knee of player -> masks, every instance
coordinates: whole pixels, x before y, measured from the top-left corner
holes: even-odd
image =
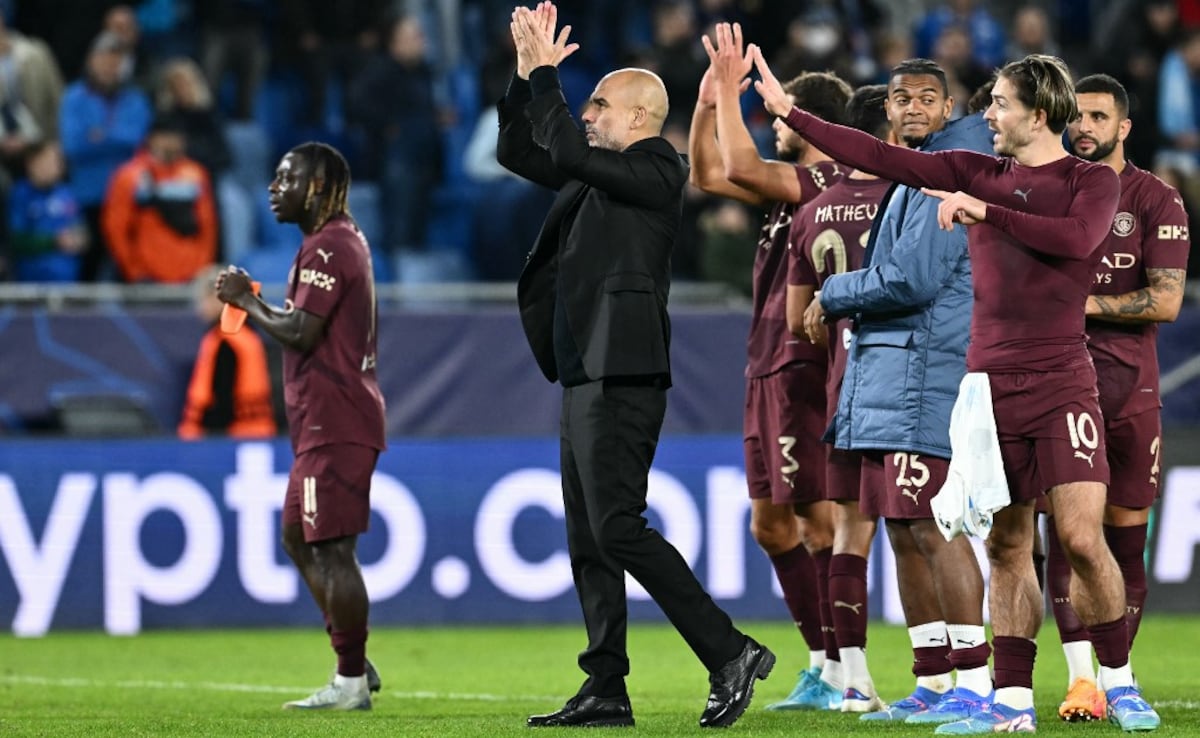
[[[793,547],[798,538],[799,533],[795,525],[788,525],[784,521],[776,519],[765,519],[757,517],[752,517],[749,527],[749,531],[758,545],[769,553],[780,553]]]
[[[356,538],[352,536],[346,536],[316,543],[312,546],[313,556],[316,564],[321,571],[330,574],[357,567],[357,562],[355,550]]]
[[[1060,525],[1057,531],[1060,544],[1073,570],[1079,571],[1087,569],[1103,558],[1112,557],[1100,530],[1081,526],[1066,526]]]
[[[1007,530],[997,526],[990,533],[986,541],[985,547],[988,559],[993,567],[1016,566],[1022,564],[1027,560],[1032,561],[1032,536],[1021,530]]]
[[[931,560],[949,553],[973,557],[973,551],[968,538],[964,536],[958,536],[948,542],[938,528],[936,522],[932,519],[913,520],[909,530],[914,543],[924,557]]]

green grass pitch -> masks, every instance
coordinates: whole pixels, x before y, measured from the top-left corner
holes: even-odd
[[[70,631],[29,640],[0,635],[0,736],[261,736],[343,738],[358,736],[532,736],[523,723],[527,714],[555,709],[583,680],[573,661],[583,642],[582,626],[373,629],[368,650],[384,681],[372,712],[350,714],[304,713],[280,710],[283,701],[305,696],[327,679],[334,661],[323,631],[315,625],[311,630],[234,630],[158,631],[127,639]],[[633,669],[628,683],[638,727],[624,733],[642,736],[694,736],[707,691],[706,674],[669,625],[634,622],[628,640]],[[1163,716],[1162,736],[1200,736],[1200,618],[1158,616],[1145,619],[1134,655],[1134,668],[1147,696]],[[797,633],[786,623],[741,623],[742,628],[776,651],[780,660],[769,681],[759,682],[751,709],[729,732],[757,736],[932,735],[931,727],[860,723],[856,716],[827,713],[775,713],[762,708],[787,693],[808,655]],[[1065,724],[1054,713],[1065,688],[1065,668],[1052,623],[1043,632],[1035,681],[1040,734],[1094,737],[1120,733],[1109,723]],[[872,624],[868,655],[876,683],[884,699],[899,699],[912,689],[909,646],[905,629]],[[572,734],[570,729],[541,729],[540,736]]]

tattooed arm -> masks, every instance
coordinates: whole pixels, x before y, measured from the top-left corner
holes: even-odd
[[[1088,297],[1085,312],[1088,317],[1104,321],[1124,324],[1162,322],[1173,322],[1177,317],[1182,304],[1186,272],[1182,269],[1160,269],[1147,269],[1148,287],[1118,295],[1092,295]]]

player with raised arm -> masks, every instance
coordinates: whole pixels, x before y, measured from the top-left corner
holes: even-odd
[[[832,505],[824,499],[821,433],[824,428],[826,358],[821,350],[788,334],[785,313],[787,239],[795,210],[841,178],[843,169],[780,122],[775,122],[777,161],[762,160],[743,119],[738,96],[749,84],[750,57],[744,52],[740,24],[719,23],[715,30],[715,44],[706,36],[702,40],[711,62],[701,82],[689,138],[692,183],[706,192],[735,199],[765,211],[753,268],[753,309],[747,342],[746,393],[743,436],[746,474],[751,502],[751,531],[757,543],[769,557],[788,608],[809,649],[811,661],[788,696],[767,709],[837,709],[841,701],[840,664],[827,593],[832,544]],[[851,91],[846,83],[830,73],[805,73],[783,86],[794,103],[828,120],[841,120]]]
[[[379,689],[378,677],[366,658],[369,600],[356,555],[357,537],[368,529],[371,480],[379,453],[385,448],[384,405],[376,377],[377,312],[370,250],[346,207],[351,175],[343,155],[327,144],[311,142],[298,146],[283,156],[268,189],[271,208],[278,222],[297,224],[304,236],[289,275],[285,303],[282,307],[267,304],[254,293],[249,275],[233,266],[217,277],[217,295],[224,302],[246,311],[249,319],[283,345],[284,395],[294,456],[282,512],[282,543],[322,613],[338,662],[332,682],[307,698],[286,703],[284,709],[370,710],[370,692]]]
[[[934,521],[930,500],[949,476],[951,410],[964,373],[972,304],[971,273],[965,226],[943,231],[936,222],[937,200],[901,184],[880,208],[867,249],[871,257],[864,269],[829,276],[803,316],[805,331],[814,338],[824,333],[826,318],[852,318],[853,330],[845,374],[830,430],[835,447],[863,453],[864,476],[874,474],[880,482],[875,495],[862,498],[885,523],[896,565],[899,594],[912,647],[916,688],[911,694],[861,719],[933,724],[957,721],[979,710],[993,688],[987,662],[991,652],[982,623],[984,583],[972,547],[964,536],[946,542]],[[981,110],[946,124],[953,105],[943,68],[928,59],[908,59],[893,67],[888,80],[887,114],[895,137],[910,149],[991,151],[991,137]]]
[[[1175,321],[1181,307],[1190,245],[1187,214],[1177,190],[1125,159],[1124,142],[1131,130],[1128,95],[1119,81],[1107,75],[1092,75],[1079,80],[1075,88],[1080,115],[1066,128],[1071,151],[1080,158],[1109,165],[1120,176],[1121,192],[1117,213],[1102,245],[1103,255],[1086,305],[1088,346],[1096,367],[1106,446],[1111,475],[1104,515],[1104,534],[1123,574],[1130,648],[1138,629],[1147,592],[1144,554],[1150,510],[1159,492],[1161,445],[1159,374],[1156,344],[1157,323]],[[1047,585],[1068,666],[1068,693],[1058,710],[1063,720],[1098,719],[1105,717],[1105,698],[1097,686],[1087,630],[1073,609],[1069,589],[1071,570],[1052,525],[1049,529]]]
[[[879,484],[878,477],[863,475],[861,454],[825,446],[826,499],[834,504],[833,555],[830,562],[829,593],[834,629],[842,671],[842,712],[869,713],[886,707],[879,698],[866,659],[868,600],[867,563],[878,520],[869,501]],[[796,213],[789,238],[786,304],[789,331],[800,340],[805,340],[801,317],[814,295],[830,275],[860,268],[873,219],[892,182],[855,170],[808,203]],[[885,112],[886,86],[872,85],[857,89],[847,105],[847,124],[886,140],[891,130]],[[846,345],[842,338],[849,335],[849,320],[833,322],[814,344],[827,346],[826,423],[835,410],[846,366]]]
[[[1032,559],[1035,499],[1047,493],[1057,510],[1057,533],[1072,567],[1071,598],[1096,650],[1111,719],[1126,729],[1156,728],[1159,716],[1141,697],[1131,675],[1122,575],[1102,533],[1108,471],[1094,369],[1084,333],[1084,308],[1102,252],[1099,248],[1116,214],[1120,185],[1113,169],[1069,156],[1060,143],[1064,128],[1078,114],[1073,86],[1065,65],[1055,57],[1034,54],[1005,66],[999,73],[985,117],[994,133],[995,157],[968,151],[921,152],[889,146],[866,134],[829,124],[791,106],[757,47],[751,45],[762,80],[756,83],[767,109],[839,161],[917,187],[940,199],[938,222],[947,229],[957,222],[967,224],[975,298],[967,365],[990,390],[1001,459],[1013,502],[998,512],[987,543],[991,565],[990,604],[994,637],[995,694],[989,711],[937,727],[939,735],[1037,731],[1031,679],[1043,606]]]

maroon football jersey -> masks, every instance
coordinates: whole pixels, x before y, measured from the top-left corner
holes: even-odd
[[[322,229],[304,238],[289,275],[286,306],[325,318],[325,335],[311,352],[303,352],[285,347],[283,355],[284,393],[291,438],[295,454],[330,443],[351,443],[384,450],[384,404],[376,377],[377,347],[377,313],[372,262],[367,242],[349,217],[336,215]]]
[[[793,108],[786,122],[815,146],[846,165],[859,167],[910,185],[949,191],[961,190],[988,203],[986,221],[967,228],[975,297],[967,365],[970,371],[1017,372],[1092,369],[1084,329],[1084,308],[1102,253],[1100,246],[1115,216],[1120,187],[1116,173],[1106,165],[1086,161],[1070,156],[1036,167],[1023,166],[1010,157],[997,157],[964,150],[921,152],[886,144],[865,133],[826,122]]]
[[[753,307],[748,343],[747,377],[767,376],[793,361],[824,361],[824,354],[807,341],[795,339],[786,328],[786,308],[787,242],[795,211],[839,180],[845,171],[834,162],[825,160],[809,167],[795,166],[801,189],[800,204],[776,202],[765,215],[753,269]]]
[[[866,246],[873,220],[878,211],[879,203],[891,185],[890,181],[878,178],[864,179],[843,178],[840,182],[805,205],[795,218],[789,241],[789,264],[787,281],[789,285],[820,287],[830,274],[842,273],[862,268]],[[828,325],[827,420],[836,413],[842,380],[846,367],[851,327],[849,318],[844,318]]]
[[[1103,257],[1095,272],[1092,294],[1116,296],[1148,287],[1147,269],[1186,269],[1190,244],[1187,215],[1179,192],[1153,175],[1128,163],[1120,174],[1121,192],[1116,215],[1102,247]],[[1157,323],[1127,324],[1091,319],[1087,321],[1088,345],[1096,365],[1102,410],[1107,420],[1130,416],[1159,406],[1159,372],[1156,347]]]

